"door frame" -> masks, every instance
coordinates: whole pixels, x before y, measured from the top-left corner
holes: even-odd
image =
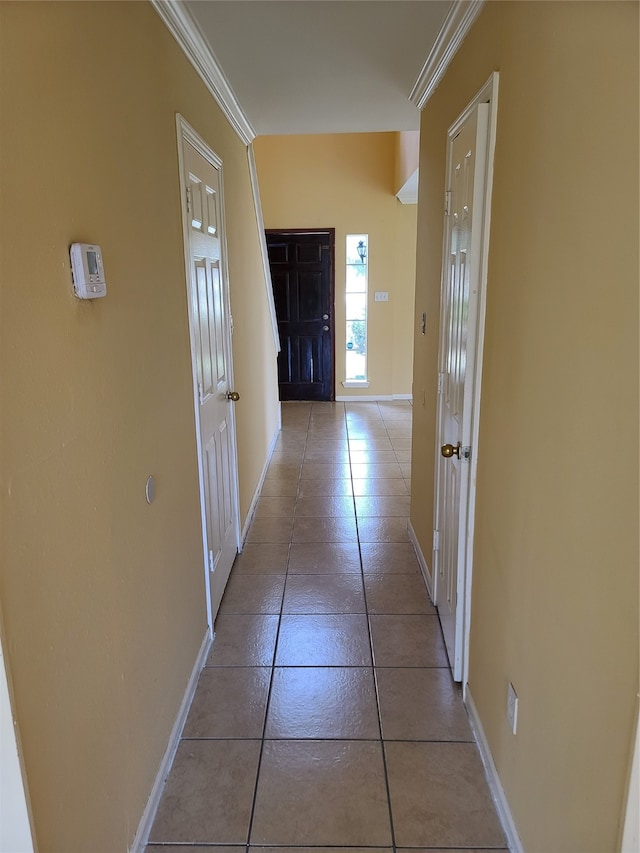
[[[332,313],[331,322],[333,323],[331,341],[331,402],[335,402],[336,396],[336,384],[335,380],[336,370],[336,336],[335,315],[336,311],[335,298],[335,228],[269,228],[264,230],[265,235],[271,234],[292,235],[316,235],[326,234],[329,236],[330,248],[330,303],[332,307]],[[276,313],[276,327],[278,322]]]
[[[185,293],[187,300],[192,377],[192,387],[198,472],[199,491],[207,620],[209,635],[213,640],[213,617],[211,603],[209,552],[204,477],[204,460],[199,411],[200,406],[198,386],[194,319],[192,315],[190,293],[191,267],[191,244],[187,205],[184,145],[188,143],[219,172],[220,220],[222,234],[221,247],[221,268],[226,286],[224,290],[225,313],[227,320],[225,331],[225,342],[229,387],[233,388],[232,332],[233,324],[231,311],[226,238],[226,231],[222,161],[179,112],[176,118],[179,178],[185,270]],[[231,479],[236,547],[239,553],[242,549],[239,512],[239,489],[235,408],[230,406],[229,423],[233,445]]]
[[[466,488],[461,500],[458,541],[464,543],[464,553],[462,559],[458,555],[457,608],[462,608],[461,679],[465,696],[468,682],[474,540],[477,468],[485,320],[494,154],[496,139],[499,73],[495,71],[448,129],[447,140],[446,182],[449,187],[453,140],[479,104],[488,102],[489,106],[481,208],[473,219],[479,229],[478,256],[474,278],[470,283],[470,290],[477,289],[477,305],[472,347],[473,359],[471,375],[466,374],[465,385],[471,381],[471,392],[469,396],[465,387],[465,411],[463,415],[463,429],[466,420],[471,452]],[[439,530],[439,485],[441,432],[441,397],[439,394],[436,418],[436,435],[434,485],[434,533]],[[443,289],[446,285],[448,262],[448,228],[445,223],[443,236],[438,371],[442,362],[442,336],[440,332],[443,322]],[[438,578],[438,552],[440,543],[433,542],[433,596],[436,601]],[[472,224],[472,242],[475,237]]]

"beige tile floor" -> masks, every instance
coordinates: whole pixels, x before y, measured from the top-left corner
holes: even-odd
[[[407,531],[410,488],[411,404],[410,403],[283,403],[283,424],[243,553],[236,560],[216,622],[214,644],[199,682],[150,836],[147,853],[241,853],[248,852],[325,853],[387,851],[494,851],[507,849],[458,688],[451,679],[438,618],[429,599]]]

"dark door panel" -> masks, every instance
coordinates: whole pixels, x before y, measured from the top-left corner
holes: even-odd
[[[320,232],[266,232],[274,298],[281,346],[278,362],[278,375],[281,400],[332,400],[334,396],[333,367],[333,252],[334,235],[333,230]]]

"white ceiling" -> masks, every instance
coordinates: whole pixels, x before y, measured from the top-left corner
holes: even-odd
[[[451,0],[188,0],[185,5],[196,21],[257,135],[381,131],[419,129],[419,111],[407,100],[452,4]]]

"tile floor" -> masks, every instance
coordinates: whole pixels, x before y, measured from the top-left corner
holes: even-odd
[[[407,532],[410,486],[411,404],[410,403],[283,403],[283,424],[243,553],[236,560],[216,622],[214,643],[199,683],[150,836],[147,853],[202,853],[215,847],[218,853],[276,853],[281,846],[291,853],[313,846],[316,853],[365,850],[495,851],[507,849],[458,689],[451,679],[437,615],[429,599]]]

